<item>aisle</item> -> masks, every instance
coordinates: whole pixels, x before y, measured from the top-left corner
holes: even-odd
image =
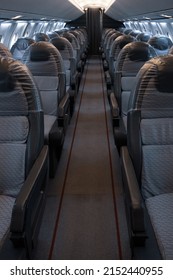
[[[122,193],[119,175],[119,168],[116,158],[116,150],[112,138],[112,133],[108,118],[108,106],[106,98],[104,98],[105,89],[102,66],[99,58],[96,56],[88,59],[84,75],[80,88],[80,98],[74,118],[70,125],[64,149],[56,177],[50,186],[50,190],[48,198],[42,230],[41,239],[45,236],[47,247],[49,246],[49,250],[48,255],[43,257],[43,253],[46,247],[44,241],[40,241],[43,247],[43,251],[39,246],[37,252],[37,258],[44,258],[65,260],[66,259],[120,259],[124,258],[124,254],[129,255],[125,244],[128,244],[126,227],[123,204],[121,194]],[[115,160],[112,156],[112,152],[115,153]]]

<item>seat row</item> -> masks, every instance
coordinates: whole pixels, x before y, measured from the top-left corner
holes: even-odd
[[[172,80],[173,76],[173,50],[170,45],[169,51],[164,55],[158,54],[153,46],[145,42],[134,41],[125,45],[120,51],[116,62],[115,85],[115,91],[110,94],[110,103],[114,125],[114,137],[119,153],[121,162],[126,210],[130,241],[132,250],[137,246],[144,246],[153,235],[156,242],[156,254],[158,258],[167,259],[173,259],[173,221],[172,217],[173,209],[173,201],[172,172],[173,162],[172,158],[173,148],[173,84]]]
[[[48,43],[48,36],[43,33],[38,33],[33,36],[36,42],[29,38],[19,38],[11,49],[11,53],[6,49],[5,55],[12,56],[26,65],[30,70],[35,79],[42,98],[42,104],[44,112],[45,136],[45,142],[49,143],[50,173],[50,177],[54,176],[57,164],[57,159],[53,156],[56,154],[58,159],[64,139],[69,120],[73,113],[75,101],[77,94],[82,73],[85,61],[84,59],[77,62],[73,47],[69,40],[64,37],[60,37],[57,33],[51,34],[52,38]],[[80,34],[74,30],[70,32],[65,32],[66,36],[77,40],[75,36],[72,33]],[[3,54],[5,47],[1,45],[1,54]],[[83,51],[86,57],[87,50],[83,48]]]
[[[56,48],[57,44],[64,51],[64,41],[70,44],[67,39],[59,37],[53,37],[52,42],[41,41],[37,42],[32,42],[24,51],[21,59],[14,59],[11,52],[2,44],[0,44],[0,129],[1,133],[0,140],[0,209],[0,259],[17,258],[32,258],[32,250],[36,243],[37,238],[46,197],[48,177],[54,177],[59,158],[61,152],[68,123],[72,114],[71,99],[71,95],[70,91],[76,91],[79,86],[77,77],[71,73],[67,73],[68,64],[63,58],[63,54]],[[21,44],[28,43],[28,39],[21,38]],[[65,82],[70,76],[71,86]]]
[[[160,55],[164,55],[173,52],[171,39],[163,36],[151,37],[148,42],[138,41],[135,38],[135,36],[123,35],[119,36],[119,32],[109,31],[108,34],[113,32],[113,35],[110,35],[109,38],[118,33],[118,37],[113,41],[112,45],[114,50],[113,67],[114,69],[109,80],[109,84],[108,97],[110,101],[111,110],[112,114],[112,119],[114,130],[114,136],[115,140],[118,150],[121,145],[126,143],[126,123],[127,113],[129,109],[129,98],[130,94],[133,89],[135,82],[137,73],[140,69],[147,61],[156,56]],[[107,77],[108,77],[110,72],[111,74],[112,67],[105,72],[106,81],[108,81]],[[158,46],[160,43],[160,52],[158,52]],[[132,33],[140,35],[137,31]]]
[[[127,29],[119,31],[118,31],[114,29],[105,29],[102,36],[101,49],[102,53],[103,65],[106,72],[105,75],[108,88],[108,89],[112,86],[113,86],[115,82],[114,79],[116,68],[116,63],[119,53],[124,46],[129,43],[134,41],[141,42],[145,42],[151,45],[154,49],[157,55],[163,55],[167,54],[170,48],[173,44],[170,38],[162,35],[152,36],[153,35],[147,33],[143,33],[139,31],[132,31],[131,29]]]

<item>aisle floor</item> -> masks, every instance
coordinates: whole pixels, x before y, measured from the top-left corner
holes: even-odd
[[[99,56],[92,56],[87,61],[80,86],[79,94],[77,100],[74,114],[69,125],[61,157],[55,178],[50,180],[46,206],[37,247],[35,254],[35,259],[57,259],[64,260],[83,259],[87,260],[92,259],[98,260],[103,259],[107,260],[112,259],[130,259],[130,252],[124,206],[120,167],[118,154],[115,145],[114,145],[109,106],[106,94],[102,65]]]

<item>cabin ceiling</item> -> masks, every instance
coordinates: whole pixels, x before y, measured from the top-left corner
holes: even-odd
[[[49,20],[54,19],[62,21],[69,21],[74,20],[81,16],[83,13],[74,6],[67,0],[50,0],[46,1],[40,0],[13,0],[9,1],[5,0],[0,0],[0,18],[10,19],[11,18],[18,15],[22,15],[22,19],[38,19],[45,18]],[[125,20],[139,18],[137,19],[142,19],[145,17],[149,17],[153,19],[159,18],[162,13],[167,14],[173,16],[173,4],[172,0],[123,0],[116,0],[109,9],[106,13],[108,16],[116,20],[124,21]]]
[[[172,13],[172,17],[173,15],[173,1],[171,0],[116,0],[107,12],[107,15],[117,20],[122,20],[120,21],[131,19],[136,19],[134,18],[140,19],[144,19],[144,17],[147,17],[152,19],[161,18],[161,16],[160,15],[164,13],[165,14]]]

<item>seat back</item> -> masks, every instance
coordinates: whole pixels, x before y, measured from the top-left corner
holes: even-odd
[[[12,57],[12,54],[9,50],[4,44],[0,43],[0,55],[4,57]]]
[[[139,33],[136,37],[137,40],[140,41],[144,42],[148,42],[151,37],[151,34],[142,32],[143,33]]]
[[[115,76],[114,81],[114,85],[116,97],[120,108],[121,115],[122,117],[127,116],[127,112],[129,108],[128,105],[131,92],[135,83],[136,76],[138,72],[145,62],[152,58],[152,57],[156,56],[156,53],[154,49],[148,44],[144,42],[140,42],[136,41],[126,45],[120,52],[117,59]]]
[[[49,41],[52,39],[56,37],[59,38],[60,37],[56,32],[52,32],[47,34],[49,37]]]
[[[163,55],[164,55],[168,54],[169,50],[172,46],[173,44],[170,38],[165,36],[154,36],[150,38],[148,42],[155,50],[158,56]]]
[[[35,42],[34,40],[30,38],[25,37],[23,38],[18,38],[16,42],[14,44],[11,49],[11,51],[13,58],[17,59],[18,60],[22,60],[23,55],[25,51],[28,47],[29,46]]]
[[[11,58],[5,58],[0,56],[0,166],[1,164],[0,173],[0,246],[3,243],[6,232],[9,227],[11,219],[12,209],[16,199],[27,177],[43,146],[44,140],[44,127],[43,112],[39,92],[35,84],[33,77],[27,67],[18,61],[16,61]]]
[[[36,42],[43,41],[48,42],[49,40],[49,36],[47,34],[40,32],[39,33],[35,33],[33,36],[34,41]]]
[[[172,184],[173,176],[172,170],[173,166],[172,155],[173,157],[173,83],[172,85],[173,70],[172,66],[173,60],[172,56],[163,56],[155,58],[144,64],[138,74],[135,89],[133,94],[131,94],[130,105],[131,109],[128,114],[128,146],[134,165],[139,184],[141,185],[141,190],[145,199],[149,197],[158,195],[162,193],[172,192],[173,190]]]
[[[61,56],[59,52],[51,43],[47,42],[36,42],[30,46],[25,52],[23,57],[23,61],[28,67],[31,71],[36,81],[41,93],[43,108],[45,115],[51,115],[58,116],[58,105],[64,96],[66,91],[65,78],[65,73],[63,61]]]
[[[64,32],[63,35],[64,38],[68,39],[72,46],[75,51],[76,49],[76,52],[78,52],[80,48],[80,47],[79,43],[77,39],[74,35],[75,34],[73,34],[69,32]]]
[[[78,42],[79,46],[80,59],[81,59],[83,64],[85,63],[86,57],[86,53],[85,55],[87,45],[86,47],[86,44],[85,39],[83,35],[80,31],[81,30],[75,29],[75,30],[71,30],[70,33],[74,35],[76,38]]]
[[[103,49],[105,54],[106,54],[106,50],[108,47],[110,37],[115,33],[115,29],[111,29],[106,35],[104,39],[104,49]]]
[[[151,60],[144,65],[139,72],[137,79],[136,88],[132,100],[132,106],[133,110],[129,111],[128,116],[128,147],[138,181],[145,204],[154,232],[162,259],[173,259],[173,226],[172,222],[173,202],[173,152],[173,85],[172,81],[173,73],[173,55],[157,57]]]
[[[137,30],[134,30],[130,32],[129,35],[135,37],[137,37],[140,33],[141,35],[141,31]]]
[[[73,48],[71,44],[66,38],[60,37],[58,38],[52,38],[50,42],[57,48],[61,55],[64,62],[65,69],[66,73],[66,86],[69,87],[70,87],[73,75],[75,74],[76,70],[76,61],[74,57]]]
[[[108,39],[106,49],[106,59],[109,64],[109,60],[110,50],[114,40],[118,37],[122,35],[122,33],[117,31],[118,32],[114,31]]]
[[[114,73],[116,69],[116,63],[118,55],[122,48],[127,44],[136,40],[134,37],[126,35],[120,35],[122,36],[118,36],[113,42],[110,49],[109,60],[109,72],[113,83],[114,79]]]
[[[105,51],[104,50],[104,43],[106,35],[108,34],[111,29],[109,28],[104,28],[101,35],[101,52]]]
[[[67,39],[71,44],[73,48],[74,57],[75,57],[77,65],[77,69],[81,72],[82,70],[82,66],[80,51],[80,47],[79,43],[77,39],[74,35],[75,34],[73,34],[69,32],[64,32],[63,35],[63,37]]]
[[[130,28],[125,28],[123,31],[123,32],[125,35],[129,35],[133,30]]]

